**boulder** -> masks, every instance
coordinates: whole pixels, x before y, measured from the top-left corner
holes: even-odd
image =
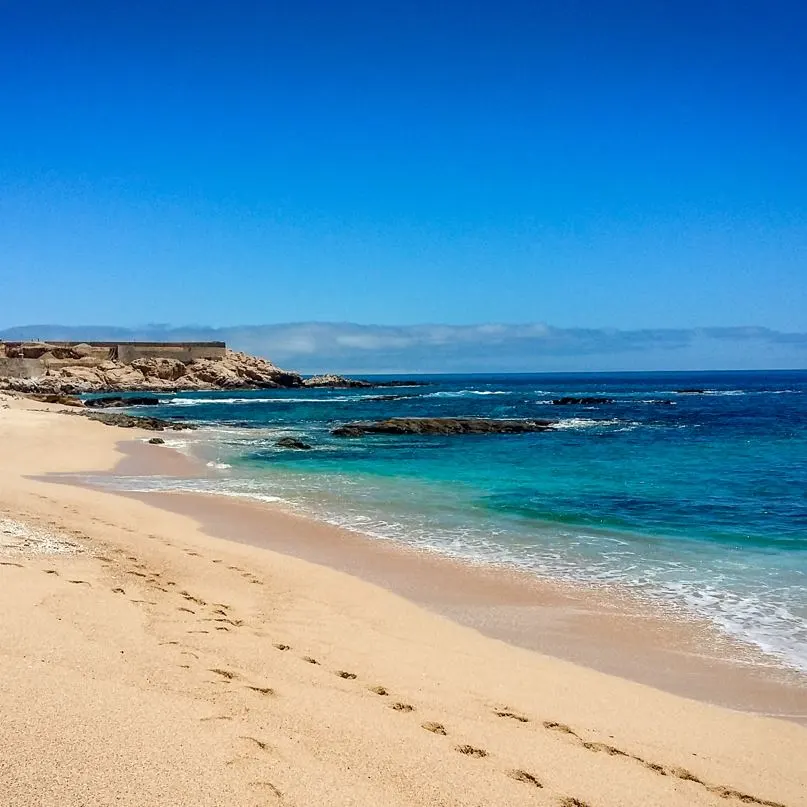
[[[146,385],[146,381],[145,377],[141,371],[128,365],[122,367],[104,372],[104,387],[108,389],[133,390],[145,389]]]
[[[310,450],[312,446],[297,438],[290,436],[284,436],[275,441],[275,446],[283,448],[298,450]]]
[[[185,375],[187,371],[186,365],[182,362],[176,359],[170,358],[161,358],[152,357],[133,360],[130,366],[140,371],[148,379],[159,379],[163,380],[174,381]]]
[[[516,420],[476,418],[447,417],[449,418],[392,418],[378,421],[364,422],[354,422],[332,429],[331,434],[340,437],[358,437],[370,434],[405,435],[447,435],[470,434],[517,434],[546,431],[552,427],[554,421],[544,420]]]
[[[32,399],[42,402],[69,406],[80,407],[84,407],[84,402],[77,397],[61,393],[51,393],[49,394],[35,394],[31,396]]]
[[[158,437],[155,437],[151,438],[147,441],[149,444],[156,445],[161,445],[165,444],[165,440],[162,438]]]

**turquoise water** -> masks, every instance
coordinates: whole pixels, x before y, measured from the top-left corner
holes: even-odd
[[[187,419],[211,427],[168,441],[201,454],[216,471],[211,480],[126,480],[132,488],[204,489],[223,494],[284,501],[306,513],[371,535],[482,562],[514,564],[544,576],[591,583],[614,583],[688,613],[706,616],[729,635],[749,641],[787,665],[807,671],[807,372],[748,373],[527,375],[423,377],[430,385],[386,389],[265,391],[166,395],[159,407],[138,412]],[[553,431],[522,435],[334,438],[328,433],[336,423],[392,416],[471,416],[557,419]],[[273,441],[286,434],[302,437],[314,447],[310,452],[278,449]],[[553,406],[559,396],[601,396],[614,399],[608,404]]]

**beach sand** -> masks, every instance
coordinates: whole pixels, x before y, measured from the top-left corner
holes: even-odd
[[[807,729],[795,722],[739,712],[685,698],[494,639],[355,574],[237,540],[215,537],[204,507],[165,509],[144,500],[43,480],[42,475],[114,468],[121,458],[118,440],[145,436],[54,412],[52,407],[0,397],[0,781],[0,803],[7,805],[547,805],[610,807],[633,805],[807,804]],[[169,462],[184,463],[162,447],[148,447]]]

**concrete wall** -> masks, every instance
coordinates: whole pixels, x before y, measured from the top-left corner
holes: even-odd
[[[224,357],[226,350],[224,343],[118,343],[117,348],[117,356],[118,360],[127,364],[138,358],[148,358],[152,357],[165,358],[172,358],[186,363],[198,359],[218,359]]]
[[[29,379],[37,378],[45,374],[45,365],[40,359],[10,358],[0,357],[0,377],[20,378]]]

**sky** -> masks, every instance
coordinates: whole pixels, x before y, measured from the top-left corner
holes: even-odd
[[[787,335],[807,333],[807,5],[773,0],[498,2],[187,2],[52,2],[0,0],[0,328],[32,324],[141,326],[148,322],[225,327],[286,323],[351,323],[388,328],[484,326],[643,332],[756,327]],[[747,341],[729,339],[724,362],[734,364],[747,353]]]

